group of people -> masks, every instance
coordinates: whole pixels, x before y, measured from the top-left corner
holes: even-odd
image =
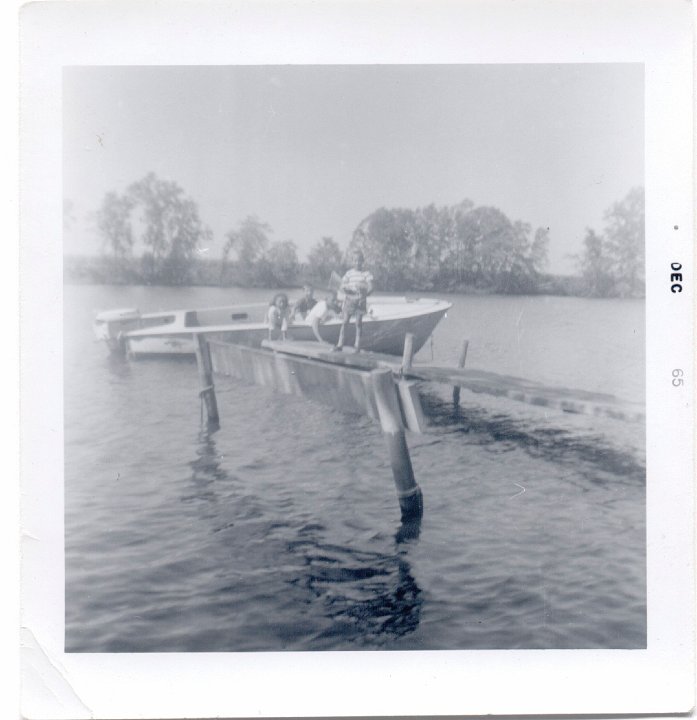
[[[291,305],[286,293],[277,293],[272,300],[268,309],[266,319],[269,330],[269,339],[286,339],[289,324],[302,321],[311,327],[314,334],[319,342],[325,342],[319,332],[319,325],[334,317],[341,317],[342,322],[337,343],[331,349],[340,352],[343,348],[346,328],[352,317],[355,317],[356,327],[355,348],[358,352],[361,348],[363,316],[367,313],[367,297],[372,293],[374,280],[372,274],[364,268],[364,255],[358,250],[354,255],[354,266],[346,272],[342,279],[338,290],[330,290],[322,300],[318,301],[314,298],[314,288],[308,284],[304,285],[304,296]],[[339,302],[338,291],[344,293],[343,302]]]

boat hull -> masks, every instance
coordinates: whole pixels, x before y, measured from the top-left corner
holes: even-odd
[[[449,308],[449,304],[443,303],[431,312],[421,313],[415,316],[379,319],[365,318],[363,324],[362,349],[394,355],[402,355],[405,335],[410,332],[414,337],[414,352],[418,351],[426,342]],[[169,333],[126,335],[126,349],[129,355],[134,358],[177,356],[192,356],[195,352],[194,334],[178,331]],[[206,330],[204,326],[195,330],[210,339],[219,339],[252,347],[260,347],[263,340],[268,339],[269,333],[266,327],[248,327],[240,326],[235,328]],[[319,332],[323,340],[333,345],[338,341],[341,324],[337,319],[320,326]],[[292,340],[316,340],[311,327],[298,323],[289,327],[288,338]],[[347,327],[344,338],[345,345],[353,345],[355,341],[355,323],[351,322]]]

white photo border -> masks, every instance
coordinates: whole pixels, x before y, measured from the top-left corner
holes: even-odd
[[[518,714],[687,712],[694,704],[693,275],[679,294],[670,292],[670,263],[693,269],[692,7],[682,0],[519,0],[324,2],[269,0],[241,2],[143,2],[30,2],[22,11],[21,175],[22,397],[22,506],[23,714],[36,718],[98,718]],[[578,63],[643,63],[645,71],[646,130],[647,530],[648,600],[648,648],[644,650],[457,651],[256,653],[70,654],[64,653],[64,601],[62,293],[62,73],[65,66],[116,65]],[[673,368],[684,368],[686,383],[681,389],[671,385]]]

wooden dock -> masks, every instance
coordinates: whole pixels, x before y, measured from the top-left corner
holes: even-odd
[[[272,388],[281,393],[296,395],[323,403],[345,412],[365,414],[379,422],[389,453],[393,477],[403,520],[411,520],[421,517],[423,510],[422,493],[414,477],[404,429],[422,433],[424,424],[419,395],[413,383],[401,378],[395,378],[392,369],[377,366],[375,357],[360,363],[322,362],[319,357],[311,355],[313,343],[291,343],[281,343],[282,347],[293,344],[295,352],[283,352],[275,347],[275,343],[266,343],[266,347],[258,349],[210,339],[207,343],[210,362],[214,372]],[[333,353],[348,359],[351,354]],[[207,381],[205,375],[200,373],[203,381]]]
[[[284,394],[296,395],[320,402],[350,413],[365,414],[374,419],[378,420],[378,412],[373,395],[368,371],[373,368],[346,366],[339,368],[334,364],[319,362],[302,354],[273,352],[269,349],[259,349],[217,340],[210,340],[209,344],[214,372],[233,377],[250,383],[268,387]]]
[[[468,390],[472,392],[507,398],[516,401],[569,413],[608,417],[631,422],[644,422],[645,410],[643,404],[626,402],[608,394],[545,385],[516,377],[481,370],[425,364],[412,364],[394,356],[368,352],[355,353],[351,347],[341,352],[332,352],[330,347],[325,347],[316,342],[264,341],[262,345],[276,352],[356,369],[389,369],[407,380],[439,383]]]
[[[270,387],[279,392],[318,401],[345,412],[364,414],[379,422],[389,452],[392,471],[403,520],[420,518],[423,511],[422,494],[414,476],[404,430],[422,433],[427,426],[420,400],[419,385],[424,382],[445,384],[456,388],[452,398],[459,403],[459,388],[571,413],[581,413],[630,421],[641,421],[645,418],[643,406],[624,402],[610,395],[548,386],[514,377],[463,367],[467,351],[467,342],[463,343],[457,367],[413,363],[413,343],[407,334],[403,358],[371,352],[355,352],[352,347],[339,352],[324,344],[306,341],[264,341],[259,349],[214,339],[207,340],[201,332],[197,336],[197,355],[202,398],[205,402],[209,425],[218,425],[218,412],[212,373],[229,376],[254,384]]]

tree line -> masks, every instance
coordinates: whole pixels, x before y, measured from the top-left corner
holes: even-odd
[[[581,273],[583,289],[587,295],[598,297],[643,297],[645,293],[645,197],[643,188],[637,187],[631,189],[625,198],[609,207],[604,214],[605,227],[600,233],[591,228],[587,229],[583,244],[583,253],[575,259]]]
[[[583,252],[576,259],[580,277],[564,282],[547,273],[549,228],[533,228],[527,223],[511,220],[498,208],[477,205],[467,199],[455,205],[418,208],[379,208],[357,224],[345,253],[332,237],[322,237],[311,249],[305,262],[300,261],[296,244],[292,240],[272,241],[272,228],[257,217],[248,216],[227,232],[221,258],[216,260],[205,253],[213,234],[201,219],[196,203],[174,182],[163,180],[151,173],[122,192],[107,192],[95,217],[103,252],[99,261],[73,262],[70,273],[73,278],[104,282],[175,285],[200,284],[228,286],[291,287],[307,280],[326,287],[332,271],[343,272],[354,249],[361,249],[376,281],[376,286],[383,291],[426,290],[474,291],[518,294],[545,292],[599,296],[633,296],[643,294],[644,190],[636,188],[606,211],[604,232],[588,230],[583,242]],[[66,204],[65,223],[72,221],[72,205]]]

